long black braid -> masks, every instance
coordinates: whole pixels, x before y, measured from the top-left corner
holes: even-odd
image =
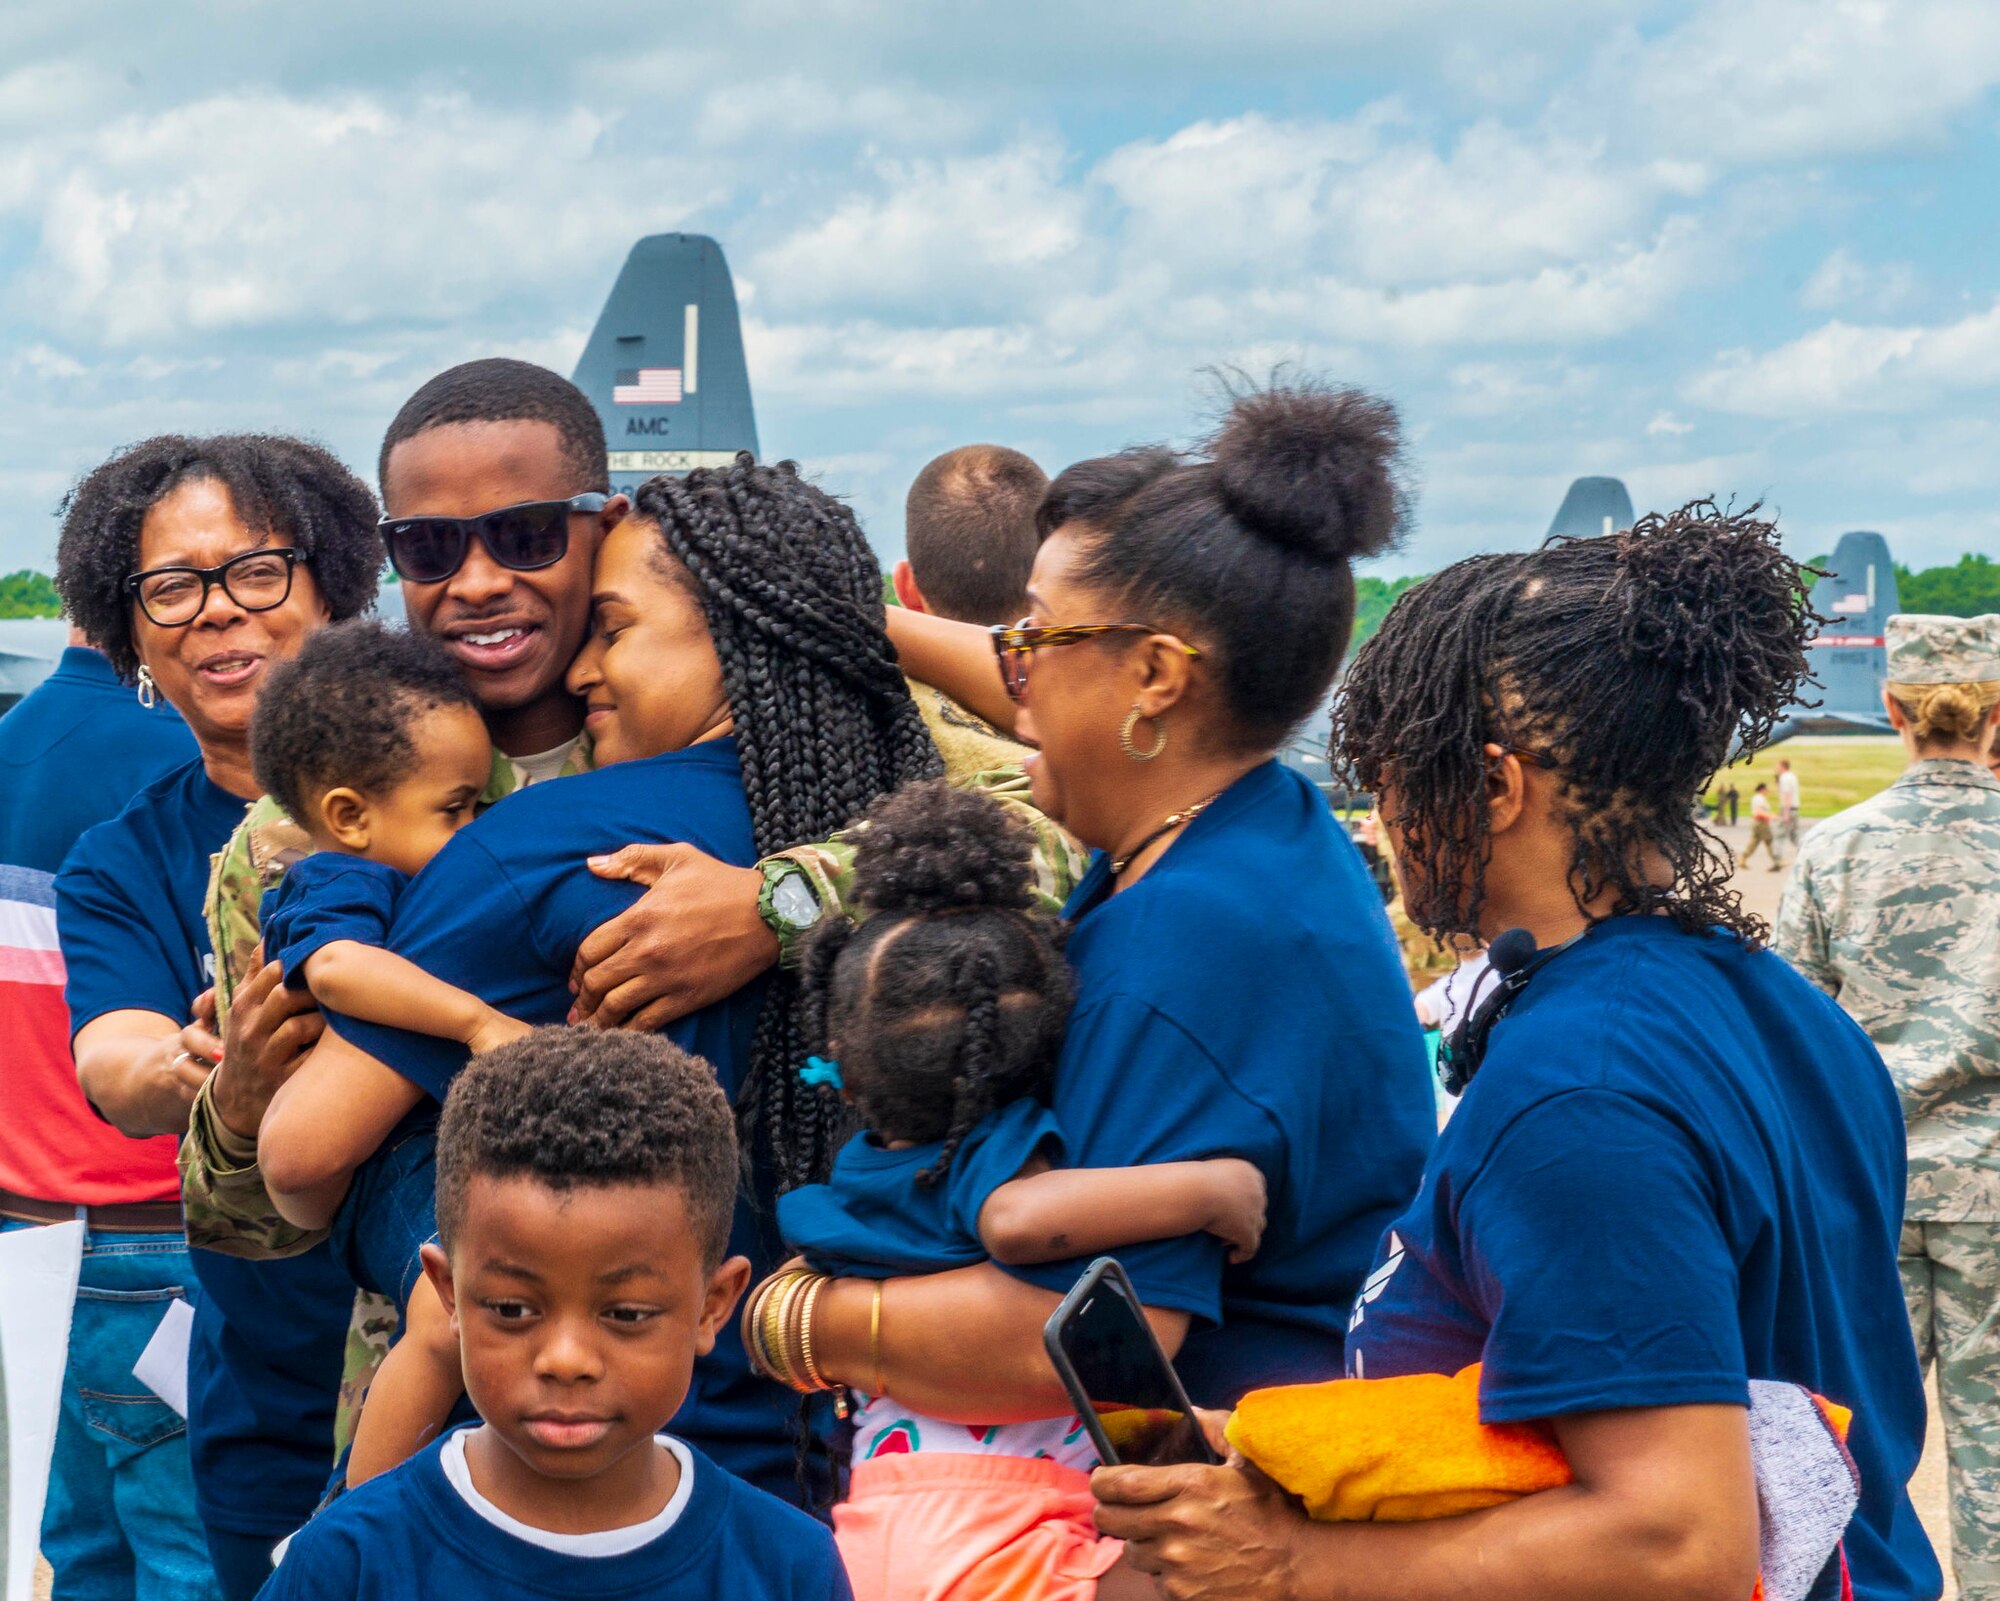
[[[1031,891],[1032,839],[996,800],[930,781],[898,793],[873,810],[857,834],[854,899],[867,918],[858,930],[841,920],[815,932],[802,967],[803,1016],[815,1050],[837,1049],[847,1090],[862,1123],[880,1138],[942,1144],[936,1160],[918,1176],[928,1187],[942,1179],[964,1139],[985,1115],[1023,1096],[1046,1100],[1073,996],[1058,921],[1035,908]]]
[[[1553,539],[1536,551],[1463,560],[1408,591],[1355,660],[1334,709],[1334,758],[1351,784],[1390,799],[1388,818],[1404,837],[1399,865],[1410,917],[1434,935],[1477,934],[1489,853],[1486,742],[1542,754],[1554,762],[1574,839],[1567,880],[1580,907],[1611,891],[1611,914],[1663,912],[1686,930],[1719,925],[1757,943],[1766,931],[1731,889],[1728,849],[1696,825],[1694,799],[1737,747],[1757,749],[1810,679],[1806,647],[1814,620],[1800,566],[1782,553],[1774,523],[1701,500],[1606,537]]]
[[[762,467],[742,453],[731,467],[652,478],[635,493],[636,515],[659,524],[668,550],[691,578],[706,614],[731,707],[756,847],[761,856],[828,838],[886,794],[909,782],[942,773],[942,762],[907,688],[885,631],[879,565],[850,509],[802,479],[791,462]],[[771,1160],[781,1190],[822,1178],[845,1131],[845,1109],[828,1088],[804,1086],[796,1076],[806,1054],[795,1011],[797,981],[780,970],[762,1008],[738,1111],[746,1152]]]

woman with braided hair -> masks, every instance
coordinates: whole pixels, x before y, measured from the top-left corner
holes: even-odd
[[[1099,1520],[1172,1595],[1393,1601],[1478,1595],[1500,1601],[1741,1601],[1763,1577],[1766,1593],[1886,1601],[1936,1598],[1942,1579],[1905,1489],[1921,1445],[1925,1411],[1895,1267],[1903,1167],[1898,1099],[1867,1037],[1773,953],[1729,886],[1727,850],[1693,823],[1693,800],[1732,752],[1764,741],[1807,677],[1807,589],[1769,522],[1700,501],[1618,533],[1460,562],[1406,593],[1355,662],[1335,709],[1335,752],[1352,780],[1377,795],[1414,919],[1436,936],[1473,935],[1490,944],[1494,982],[1450,1042],[1450,1071],[1469,1083],[1411,1205],[1388,1231],[1349,1326],[1348,1372],[1358,1379],[1478,1371],[1481,1421],[1544,1426],[1566,1456],[1574,1482],[1460,1517],[1401,1525],[1312,1522],[1266,1480],[1234,1467],[1112,1471],[1098,1476]],[[1747,1409],[1754,1380],[1799,1384],[1850,1409],[1860,1502],[1839,1474],[1809,1559],[1788,1570],[1761,1536],[1799,1510],[1761,1505]]]
[[[850,513],[785,465],[760,467],[743,456],[731,467],[642,485],[633,512],[603,537],[593,568],[592,633],[568,674],[596,748],[597,771],[515,793],[463,829],[404,890],[386,948],[527,1023],[561,1023],[571,1009],[570,966],[583,938],[638,898],[634,884],[585,872],[584,863],[632,843],[685,844],[741,868],[773,849],[825,837],[893,787],[936,772],[937,760],[883,633],[878,567]],[[322,1044],[274,1097],[258,1140],[264,1177],[281,1212],[304,1229],[328,1226],[376,1265],[416,1251],[431,1235],[425,1163],[410,1158],[467,1055],[462,1046],[332,1012]],[[830,1162],[843,1115],[834,1093],[800,1084],[793,978],[780,976],[693,1012],[665,1030],[676,1043],[710,1062],[752,1132],[749,1193],[740,1202],[730,1249],[762,1268],[773,1263],[775,1193]],[[699,1361],[693,1397],[676,1427],[729,1470],[796,1501],[800,1495],[788,1398],[751,1374],[734,1333]],[[410,1298],[410,1338],[382,1370],[364,1413],[351,1478],[394,1464],[441,1421],[440,1391],[455,1392],[456,1350],[435,1299],[421,1285]]]
[[[728,697],[758,858],[830,837],[902,784],[941,774],[942,765],[885,633],[879,567],[850,509],[799,479],[792,463],[759,468],[745,455],[728,471],[655,477],[637,491],[634,517],[666,545],[666,559],[687,574],[707,621]],[[747,1149],[772,1161],[780,1189],[824,1177],[844,1129],[839,1098],[801,1086],[795,1071],[805,1054],[793,1007],[796,979],[782,967],[773,974],[738,1104]],[[586,669],[571,681],[578,694],[591,694]],[[617,760],[606,748],[598,739],[598,761]]]

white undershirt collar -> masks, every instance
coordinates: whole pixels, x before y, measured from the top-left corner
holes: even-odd
[[[679,1481],[674,1494],[659,1513],[641,1523],[593,1533],[569,1535],[543,1530],[519,1521],[493,1504],[474,1487],[466,1457],[466,1442],[471,1429],[460,1429],[447,1436],[441,1450],[441,1467],[452,1488],[475,1514],[501,1531],[538,1548],[570,1557],[601,1558],[625,1555],[644,1547],[664,1535],[679,1518],[691,1497],[695,1467],[691,1451],[684,1443],[666,1433],[656,1436],[657,1441],[675,1455],[679,1465]]]

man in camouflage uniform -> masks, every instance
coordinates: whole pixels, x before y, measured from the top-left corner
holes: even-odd
[[[1936,1365],[1949,1464],[1953,1561],[1964,1601],[2000,1599],[2000,784],[1984,764],[2000,711],[2000,615],[1970,619],[1900,615],[1888,619],[1890,712],[1914,760],[1890,789],[1822,823],[1805,838],[1779,910],[1773,943],[1807,978],[1835,997],[1877,1044],[1899,1088],[1909,1132],[1909,1172],[1900,1263],[1914,1335],[1924,1366]],[[1961,726],[1949,735],[1918,739],[1909,709],[1937,685],[1963,685]]]

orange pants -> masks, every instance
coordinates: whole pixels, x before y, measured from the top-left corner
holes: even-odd
[[[1096,1601],[1097,1579],[1121,1558],[1123,1543],[1099,1536],[1092,1521],[1094,1502],[1085,1473],[1047,1460],[951,1453],[916,1452],[875,1458],[854,1465],[849,1498],[833,1510],[835,1536],[857,1601]]]

